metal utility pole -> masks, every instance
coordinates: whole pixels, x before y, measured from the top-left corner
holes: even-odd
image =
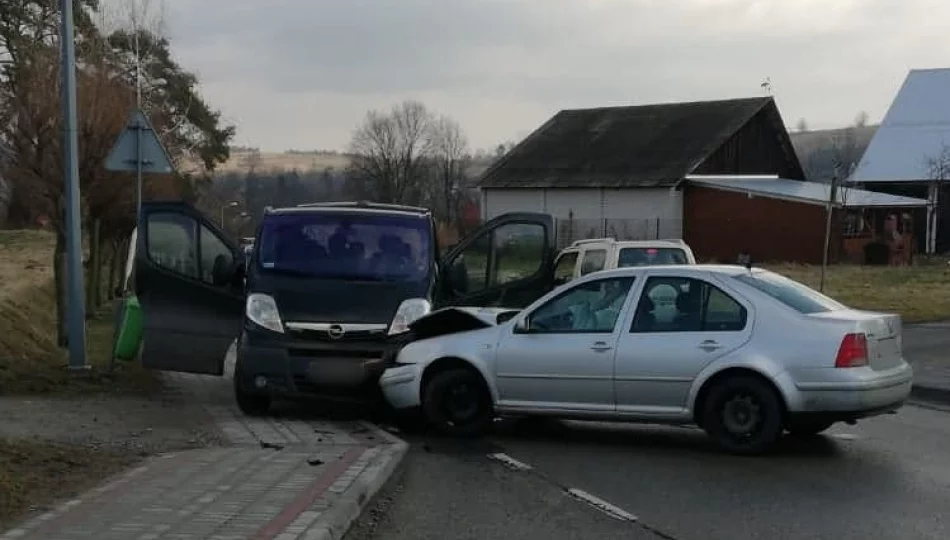
[[[85,301],[82,259],[82,239],[78,155],[78,146],[75,51],[73,0],[60,0],[61,20],[61,60],[62,64],[61,85],[63,121],[63,133],[65,214],[67,283],[67,334],[69,353],[69,368],[75,370],[87,369],[86,353]]]
[[[826,209],[826,222],[824,239],[823,256],[820,277],[819,291],[823,293],[829,256],[830,241],[834,209],[837,199],[837,190],[839,182],[839,165],[835,163],[834,173],[831,182],[829,192],[829,198]]]

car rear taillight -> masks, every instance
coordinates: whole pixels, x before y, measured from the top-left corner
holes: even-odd
[[[835,368],[847,368],[864,366],[868,365],[868,356],[866,335],[863,333],[848,333],[842,340],[836,357],[835,364]]]

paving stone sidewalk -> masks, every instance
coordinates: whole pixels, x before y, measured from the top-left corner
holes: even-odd
[[[157,456],[105,484],[1,534],[0,540],[161,540],[245,540],[315,540],[338,539],[400,463],[407,449],[406,443],[367,422],[356,420],[331,420],[280,415],[268,418],[247,418],[234,407],[229,374],[221,378],[175,374],[167,376],[173,389],[201,402],[229,442],[226,447],[192,450]]]

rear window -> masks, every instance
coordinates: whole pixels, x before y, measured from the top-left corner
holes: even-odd
[[[282,272],[320,278],[372,281],[422,281],[431,273],[434,250],[431,224],[426,217],[361,213],[314,212],[304,213],[272,214],[264,218],[261,230],[258,255],[260,270]]]
[[[774,273],[768,272],[755,272],[732,276],[734,279],[750,286],[776,299],[791,308],[803,314],[819,313],[847,309],[844,305],[817,291],[797,282]]]
[[[688,264],[688,258],[684,250],[677,248],[626,247],[620,250],[618,257],[618,267],[650,266],[653,265],[673,265]]]

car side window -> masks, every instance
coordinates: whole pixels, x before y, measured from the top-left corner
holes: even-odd
[[[234,265],[234,255],[230,249],[217,235],[204,225],[201,225],[199,234],[200,240],[201,278],[205,283],[214,284],[213,278],[215,265],[223,265],[226,269]]]
[[[453,287],[457,293],[470,294],[479,292],[491,286],[505,284],[532,276],[540,270],[543,263],[546,246],[545,228],[539,224],[519,223],[509,223],[476,238],[452,262],[449,270]]]
[[[585,251],[582,260],[580,274],[581,276],[604,269],[606,262],[606,255],[607,253],[605,249],[591,249]]]
[[[703,280],[678,277],[655,277],[649,277],[638,302],[630,332],[637,333],[723,331],[741,331],[746,327],[748,315],[747,310],[740,303],[716,286]]]
[[[574,276],[574,272],[578,256],[578,252],[574,251],[564,253],[558,258],[555,264],[554,279],[557,286],[568,282],[572,280]]]
[[[198,223],[194,218],[174,212],[157,212],[148,214],[146,238],[146,250],[148,258],[158,267],[168,270],[192,279],[199,279],[198,252],[198,243],[197,239]]]
[[[595,280],[579,284],[560,294],[534,310],[527,318],[528,330],[531,333],[612,333],[634,280],[633,276]]]

